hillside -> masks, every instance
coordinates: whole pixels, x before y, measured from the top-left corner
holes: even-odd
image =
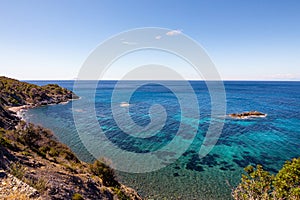
[[[72,93],[74,92],[68,90],[61,87],[56,84],[49,84],[44,86],[40,86],[20,81],[2,76],[0,76],[0,127],[7,129],[12,129],[18,122],[17,117],[11,112],[7,109],[8,107],[21,106],[27,105],[27,107],[33,107],[43,105],[51,104],[55,104],[68,101],[72,99],[76,99],[79,97]]]
[[[27,123],[23,121],[12,112],[8,110],[9,107],[26,105],[35,106],[64,102],[78,97],[70,91],[55,85],[39,86],[22,82],[4,77],[0,77],[0,85],[1,89],[0,96],[0,176],[1,183],[0,188],[0,199],[16,199],[16,197],[23,199],[137,199],[141,199],[135,191],[125,186],[118,182],[113,170],[103,161],[96,161],[93,165],[80,161],[72,151],[68,147],[57,140],[51,131],[39,126]]]
[[[20,81],[2,76],[0,76],[0,86],[1,94],[0,92],[1,102],[2,106],[12,106],[31,105],[36,106],[40,105],[53,104],[67,101],[71,99],[77,99],[78,97],[73,92],[61,87],[56,84],[49,84],[44,86],[40,86]]]
[[[10,111],[6,109],[2,106],[2,102],[3,102],[2,98],[0,96],[0,127],[4,128],[5,129],[11,129],[15,127],[13,126],[16,126],[19,121],[19,118],[16,116]]]

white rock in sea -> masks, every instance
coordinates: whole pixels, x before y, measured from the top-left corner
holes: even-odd
[[[131,105],[127,102],[121,102],[120,105],[120,107],[127,107]]]

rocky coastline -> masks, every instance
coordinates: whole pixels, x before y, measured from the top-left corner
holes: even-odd
[[[0,182],[0,199],[88,199],[105,199],[109,200],[126,199],[139,200],[142,198],[134,190],[118,182],[113,170],[103,162],[97,161],[93,164],[86,163],[79,160],[69,147],[59,142],[51,131],[39,126],[33,124],[27,123],[20,118],[19,114],[25,110],[39,106],[63,103],[80,98],[72,92],[54,84],[43,86],[39,86],[0,76]]]

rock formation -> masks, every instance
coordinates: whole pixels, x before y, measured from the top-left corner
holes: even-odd
[[[244,119],[258,117],[265,117],[268,115],[257,111],[248,111],[250,112],[237,113],[229,114],[230,117],[238,119]]]

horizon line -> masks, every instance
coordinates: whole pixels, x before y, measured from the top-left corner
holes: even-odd
[[[268,82],[300,82],[300,79],[277,79],[259,79],[255,80],[251,79],[239,79],[241,80],[236,79],[232,79],[216,80],[205,80],[197,79],[199,80],[193,79],[182,80],[178,79],[160,79],[162,80],[156,79],[127,79],[123,80],[119,79],[104,79],[100,80],[92,79],[53,79],[18,79],[21,81],[206,81],[236,81],[243,82],[241,81],[253,82],[257,81]]]

